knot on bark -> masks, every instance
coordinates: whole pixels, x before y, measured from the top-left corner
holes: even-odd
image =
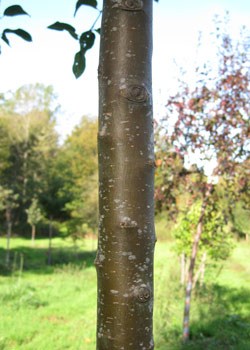
[[[136,293],[137,298],[139,302],[144,303],[150,300],[151,296],[152,296],[151,292],[148,287],[143,286],[141,286],[137,288]]]
[[[123,228],[133,228],[137,227],[138,223],[137,225],[137,222],[128,217],[124,217],[122,221],[120,223],[120,227]]]
[[[122,1],[118,3],[118,6],[123,9],[125,10],[134,11],[138,11],[143,9],[143,4],[142,0],[122,0]]]
[[[121,94],[126,98],[131,101],[139,103],[147,102],[149,98],[149,94],[147,90],[144,86],[140,85],[129,85],[128,88],[121,90]]]

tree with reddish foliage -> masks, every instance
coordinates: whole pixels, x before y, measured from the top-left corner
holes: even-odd
[[[186,291],[183,336],[183,342],[187,341],[189,337],[189,317],[192,286],[194,277],[194,270],[197,254],[198,246],[202,236],[204,219],[208,203],[213,200],[214,186],[211,179],[223,178],[226,184],[238,182],[234,189],[234,193],[230,193],[232,203],[246,191],[243,186],[246,182],[247,169],[240,177],[239,170],[250,156],[250,121],[249,117],[250,111],[250,67],[248,58],[249,50],[248,37],[244,28],[239,41],[234,42],[228,32],[222,29],[217,21],[216,35],[217,55],[217,70],[204,67],[198,76],[196,86],[193,90],[188,83],[182,82],[178,93],[170,98],[167,103],[167,114],[165,122],[176,118],[173,127],[167,126],[165,137],[167,142],[171,144],[180,159],[187,156],[199,157],[210,170],[210,176],[200,176],[199,186],[202,198],[202,204],[193,244]]]
[[[184,169],[184,161],[183,157],[180,157],[179,154],[172,149],[166,140],[165,135],[161,135],[162,127],[160,124],[155,121],[155,143],[156,147],[155,154],[155,164],[156,168],[155,175],[155,210],[160,213],[162,210],[166,210],[171,218],[175,218],[177,210],[176,198],[179,191],[181,181],[184,180],[185,182],[185,177],[182,177],[181,174]]]

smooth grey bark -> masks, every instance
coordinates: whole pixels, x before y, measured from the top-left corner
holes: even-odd
[[[152,53],[152,0],[124,0],[120,1],[104,0],[101,37],[99,73],[99,122],[98,145],[99,171],[99,222],[98,249],[95,262],[98,280],[97,328],[97,350],[150,350],[154,348],[153,335],[153,258],[155,241],[154,218],[154,161],[153,138],[152,93],[151,61]]]

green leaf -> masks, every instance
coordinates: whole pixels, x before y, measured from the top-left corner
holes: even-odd
[[[5,41],[9,46],[9,41],[7,37],[6,38],[6,33],[8,33],[8,29],[6,30],[4,30],[2,34],[2,37],[1,37],[3,41]]]
[[[85,69],[85,65],[86,66],[84,53],[81,49],[80,51],[76,53],[73,66],[73,72],[76,78],[79,78],[81,76]]]
[[[93,46],[95,39],[95,35],[92,31],[89,31],[82,33],[79,40],[80,45],[81,49],[85,52]]]
[[[5,9],[4,14],[2,15],[7,16],[25,15],[28,15],[28,13],[23,10],[21,6],[17,5],[12,5],[14,6],[11,6]]]
[[[60,22],[55,22],[55,23],[47,27],[50,29],[57,30],[57,31],[61,31],[66,30],[74,39],[78,39],[78,35],[77,35],[74,27],[66,23]]]
[[[11,30],[13,29],[5,29],[2,34],[2,40],[4,40],[9,46],[9,41],[6,35],[7,33],[11,33],[16,35],[22,38],[22,39],[27,41],[30,42],[32,41],[32,39],[31,35],[27,32],[21,29]]]
[[[97,8],[97,1],[95,0],[78,0],[76,4],[76,6],[74,15],[75,17],[76,13],[80,7],[80,6],[85,5],[92,6],[90,7]]]
[[[94,30],[99,34],[101,33],[101,28],[99,28],[97,29]]]

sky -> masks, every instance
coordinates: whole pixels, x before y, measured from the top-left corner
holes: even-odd
[[[82,6],[74,18],[75,0],[0,0],[0,7],[1,15],[6,7],[19,3],[30,16],[6,17],[1,18],[0,25],[0,31],[6,28],[22,28],[28,31],[32,36],[34,42],[28,43],[12,35],[8,36],[11,48],[1,41],[0,70],[0,92],[13,91],[25,84],[42,83],[46,85],[52,85],[61,105],[61,110],[57,120],[57,129],[63,140],[79,122],[83,115],[98,116],[98,88],[97,73],[99,50],[99,37],[98,33],[94,48],[87,53],[87,67],[82,77],[76,80],[72,72],[73,57],[78,50],[78,44],[68,33],[49,30],[47,26],[57,21],[68,23],[75,27],[78,34],[90,29],[98,15],[98,11],[88,6]],[[199,31],[205,33],[205,59],[211,57],[211,47],[208,34],[215,29],[212,20],[215,14],[224,15],[225,11],[229,11],[231,20],[232,32],[237,33],[242,25],[248,25],[250,14],[250,0],[244,0],[160,0],[154,3],[154,40],[153,63],[153,97],[155,118],[163,117],[166,102],[168,95],[177,88],[178,65],[190,68],[194,64],[197,50],[197,42]],[[98,1],[100,11],[103,3]]]

